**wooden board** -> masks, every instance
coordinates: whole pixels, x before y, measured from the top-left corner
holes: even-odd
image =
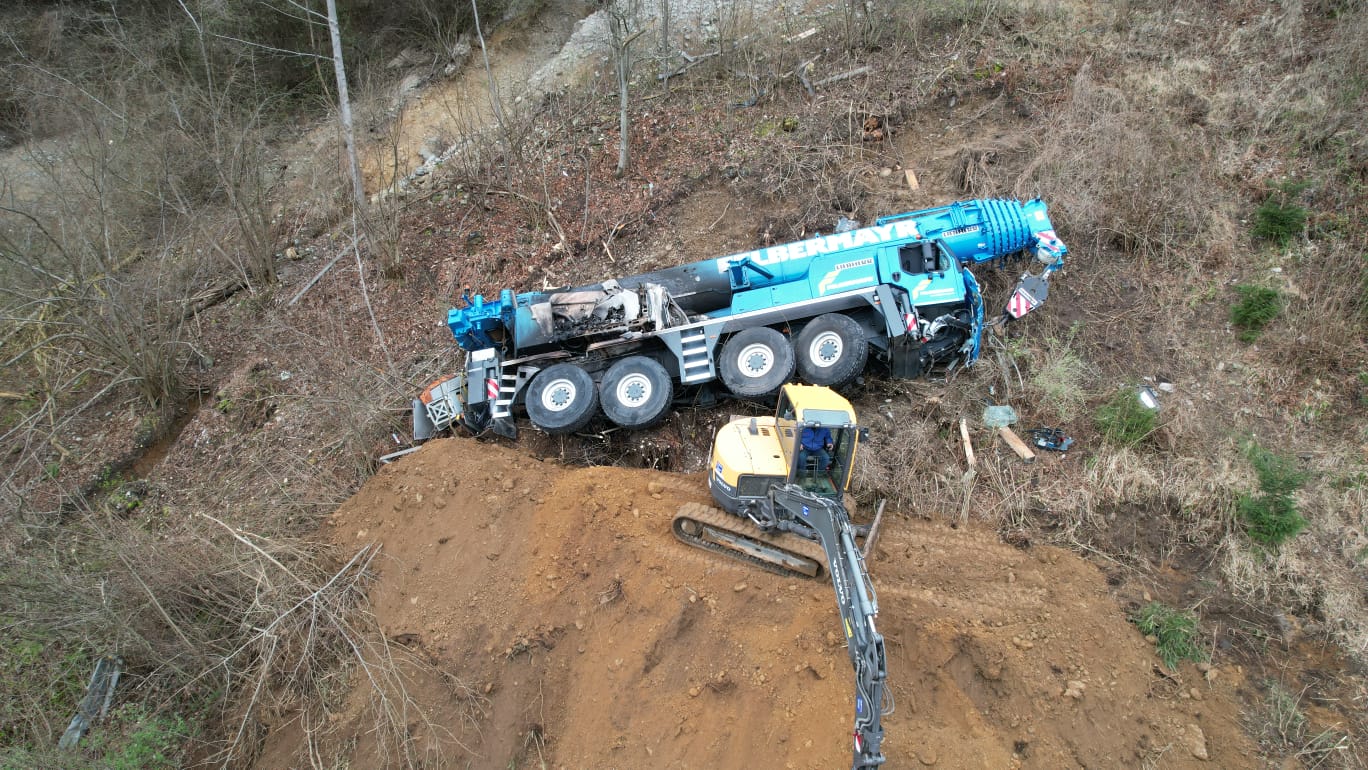
[[[998,429],[999,434],[1008,445],[1024,460],[1028,462],[1034,461],[1036,455],[1023,440],[1008,427],[1005,426]]]

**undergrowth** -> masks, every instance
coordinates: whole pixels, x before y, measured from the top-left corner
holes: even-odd
[[[1307,221],[1307,210],[1296,202],[1296,197],[1307,187],[1306,183],[1290,181],[1278,185],[1254,214],[1253,235],[1257,238],[1273,242],[1283,248],[1293,239],[1305,230]]]
[[[1156,651],[1167,668],[1174,671],[1182,660],[1198,662],[1208,660],[1208,653],[1197,644],[1197,617],[1190,612],[1177,610],[1159,602],[1151,602],[1138,610],[1131,619],[1143,635],[1155,637]]]
[[[1239,337],[1242,341],[1251,342],[1257,339],[1265,326],[1277,317],[1282,310],[1283,300],[1279,292],[1270,288],[1251,285],[1242,285],[1235,287],[1241,299],[1232,307],[1231,321],[1240,330]]]
[[[1157,423],[1157,416],[1155,412],[1141,404],[1133,389],[1125,388],[1115,394],[1099,408],[1095,416],[1095,424],[1105,440],[1110,443],[1122,446],[1132,446],[1144,440],[1155,430]]]
[[[1306,527],[1306,521],[1298,512],[1294,494],[1307,480],[1307,474],[1296,468],[1294,459],[1270,451],[1252,442],[1247,445],[1245,452],[1257,475],[1260,489],[1260,494],[1242,493],[1237,500],[1237,513],[1251,539],[1263,545],[1275,548],[1299,534]]]

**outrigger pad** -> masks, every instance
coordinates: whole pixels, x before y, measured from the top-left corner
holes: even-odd
[[[1007,304],[1006,314],[1009,319],[1018,319],[1031,312],[1046,301],[1048,294],[1048,282],[1046,278],[1029,274],[1023,276],[1018,282]]]
[[[516,439],[516,426],[511,418],[495,418],[492,422],[492,429],[494,433],[509,439]]]
[[[420,399],[416,398],[412,400],[413,432],[414,441],[424,441],[432,437],[436,432],[435,426],[428,416],[425,404]]]
[[[902,334],[891,341],[889,352],[889,364],[890,375],[897,378],[914,379],[921,374],[921,345],[909,334]]]

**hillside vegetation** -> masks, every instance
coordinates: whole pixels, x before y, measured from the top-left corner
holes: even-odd
[[[402,650],[385,640],[368,602],[378,552],[337,547],[323,523],[404,440],[409,400],[423,384],[461,364],[441,320],[462,292],[580,283],[798,238],[848,217],[861,220],[969,197],[1043,197],[1071,256],[1043,308],[990,341],[981,364],[946,381],[891,381],[874,373],[849,393],[873,432],[857,476],[861,504],[885,498],[897,516],[988,528],[1012,545],[1057,544],[1094,561],[1162,665],[1242,667],[1241,725],[1269,765],[1363,768],[1368,755],[1368,220],[1368,8],[1356,0],[1082,4],[1003,0],[881,0],[752,14],[741,4],[681,3],[668,41],[642,20],[629,105],[631,165],[617,175],[617,89],[604,50],[579,57],[578,85],[531,96],[476,89],[479,106],[433,108],[444,85],[485,71],[471,11],[422,1],[339,3],[371,203],[354,212],[333,113],[336,97],[322,3],[50,3],[27,0],[0,10],[0,305],[0,449],[4,454],[0,586],[0,766],[145,767],[252,763],[287,716],[322,736],[350,681],[367,676],[378,695],[370,713],[391,765],[414,765]],[[682,410],[652,433],[520,438],[524,450],[566,464],[699,470],[713,429],[727,413],[765,405]],[[1068,455],[1021,465],[980,428],[978,481],[965,482],[958,420],[977,424],[985,402],[1012,404],[1026,427],[1057,424],[1078,442]],[[492,64],[526,51],[559,11],[528,2],[479,5]],[[55,751],[98,659],[109,655],[123,665],[113,711],[75,751]],[[456,151],[397,186],[431,152],[402,138],[421,105],[448,118],[434,145]],[[1000,303],[1013,276],[984,271],[985,297]],[[1135,412],[1133,393],[1146,384],[1160,394],[1159,412]]]

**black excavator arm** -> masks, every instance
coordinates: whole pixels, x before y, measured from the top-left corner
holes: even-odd
[[[883,715],[892,712],[891,693],[885,693],[886,662],[883,638],[876,629],[875,622],[878,612],[877,599],[863,559],[855,545],[855,533],[846,510],[839,501],[805,492],[799,485],[791,485],[773,487],[771,493],[775,517],[798,526],[784,528],[790,531],[805,527],[814,532],[825,551],[846,638],[848,652],[855,674],[855,718],[853,738],[854,745],[852,770],[877,767],[884,764],[885,758],[881,751],[883,732],[880,720]],[[889,698],[889,708],[884,709],[885,696]]]

